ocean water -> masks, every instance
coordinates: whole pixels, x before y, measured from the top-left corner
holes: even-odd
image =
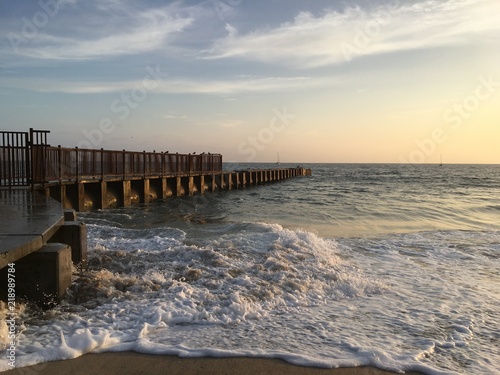
[[[178,198],[143,206],[79,214],[88,226],[89,248],[89,270],[75,270],[75,281],[63,303],[47,312],[23,304],[18,311],[17,366],[77,357],[88,352],[135,350],[144,353],[179,355],[183,357],[226,356],[272,357],[307,366],[334,367],[369,365],[396,371],[416,370],[428,374],[500,374],[500,165],[426,165],[310,164],[314,175],[241,190]],[[7,326],[0,328],[0,345],[6,347]],[[0,360],[0,370],[10,369],[4,355]],[[253,165],[225,165],[229,168],[249,168]]]

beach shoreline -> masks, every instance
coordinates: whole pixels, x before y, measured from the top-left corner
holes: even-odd
[[[171,356],[144,354],[133,352],[107,352],[96,354],[87,354],[74,359],[41,363],[36,365],[9,370],[1,373],[7,375],[36,374],[41,375],[65,374],[78,375],[93,375],[116,374],[126,375],[139,374],[158,375],[167,373],[173,375],[205,374],[210,375],[238,374],[245,375],[263,374],[310,375],[386,375],[398,373],[370,367],[341,368],[329,369],[294,365],[279,359],[240,357],[218,357],[182,358],[175,356]],[[424,375],[417,372],[406,372],[407,375]]]

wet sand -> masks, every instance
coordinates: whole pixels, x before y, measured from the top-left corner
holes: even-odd
[[[324,369],[292,365],[278,359],[250,358],[243,357],[231,358],[181,358],[173,356],[161,356],[142,354],[131,352],[88,354],[75,359],[50,362],[8,371],[1,373],[7,375],[53,375],[57,374],[84,375],[102,375],[106,374],[135,375],[139,374],[150,375],[188,375],[192,374],[223,375],[231,375],[235,374],[242,375],[268,374],[299,375],[386,375],[395,373],[368,367],[329,369]],[[408,375],[422,375],[416,372],[407,372]]]

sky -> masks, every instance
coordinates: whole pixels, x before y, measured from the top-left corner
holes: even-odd
[[[500,163],[500,0],[392,0],[388,1],[260,0],[155,1],[151,0],[19,0],[0,2],[0,130],[24,131],[30,128],[50,130],[49,144],[71,147],[158,151],[222,153],[224,161],[313,163],[440,163]]]

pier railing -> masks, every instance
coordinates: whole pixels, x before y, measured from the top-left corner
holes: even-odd
[[[32,173],[33,167],[32,162],[31,147],[34,145],[45,145],[47,142],[47,135],[49,131],[29,129],[29,132],[5,131],[0,131],[0,187],[16,187],[29,186],[32,181]]]
[[[222,171],[222,155],[209,153],[195,154],[183,154],[163,152],[140,152],[97,149],[87,149],[58,147],[50,146],[47,142],[47,135],[50,131],[30,129],[29,132],[0,131],[0,187],[30,186],[54,182],[70,182],[91,179],[103,179],[121,178],[125,179],[170,176],[189,175]]]
[[[184,154],[159,152],[133,152],[124,150],[120,151],[114,150],[69,148],[46,146],[33,146],[33,180],[35,184],[60,181],[70,181],[92,179],[150,177],[184,175],[217,172],[222,171],[222,154]]]

